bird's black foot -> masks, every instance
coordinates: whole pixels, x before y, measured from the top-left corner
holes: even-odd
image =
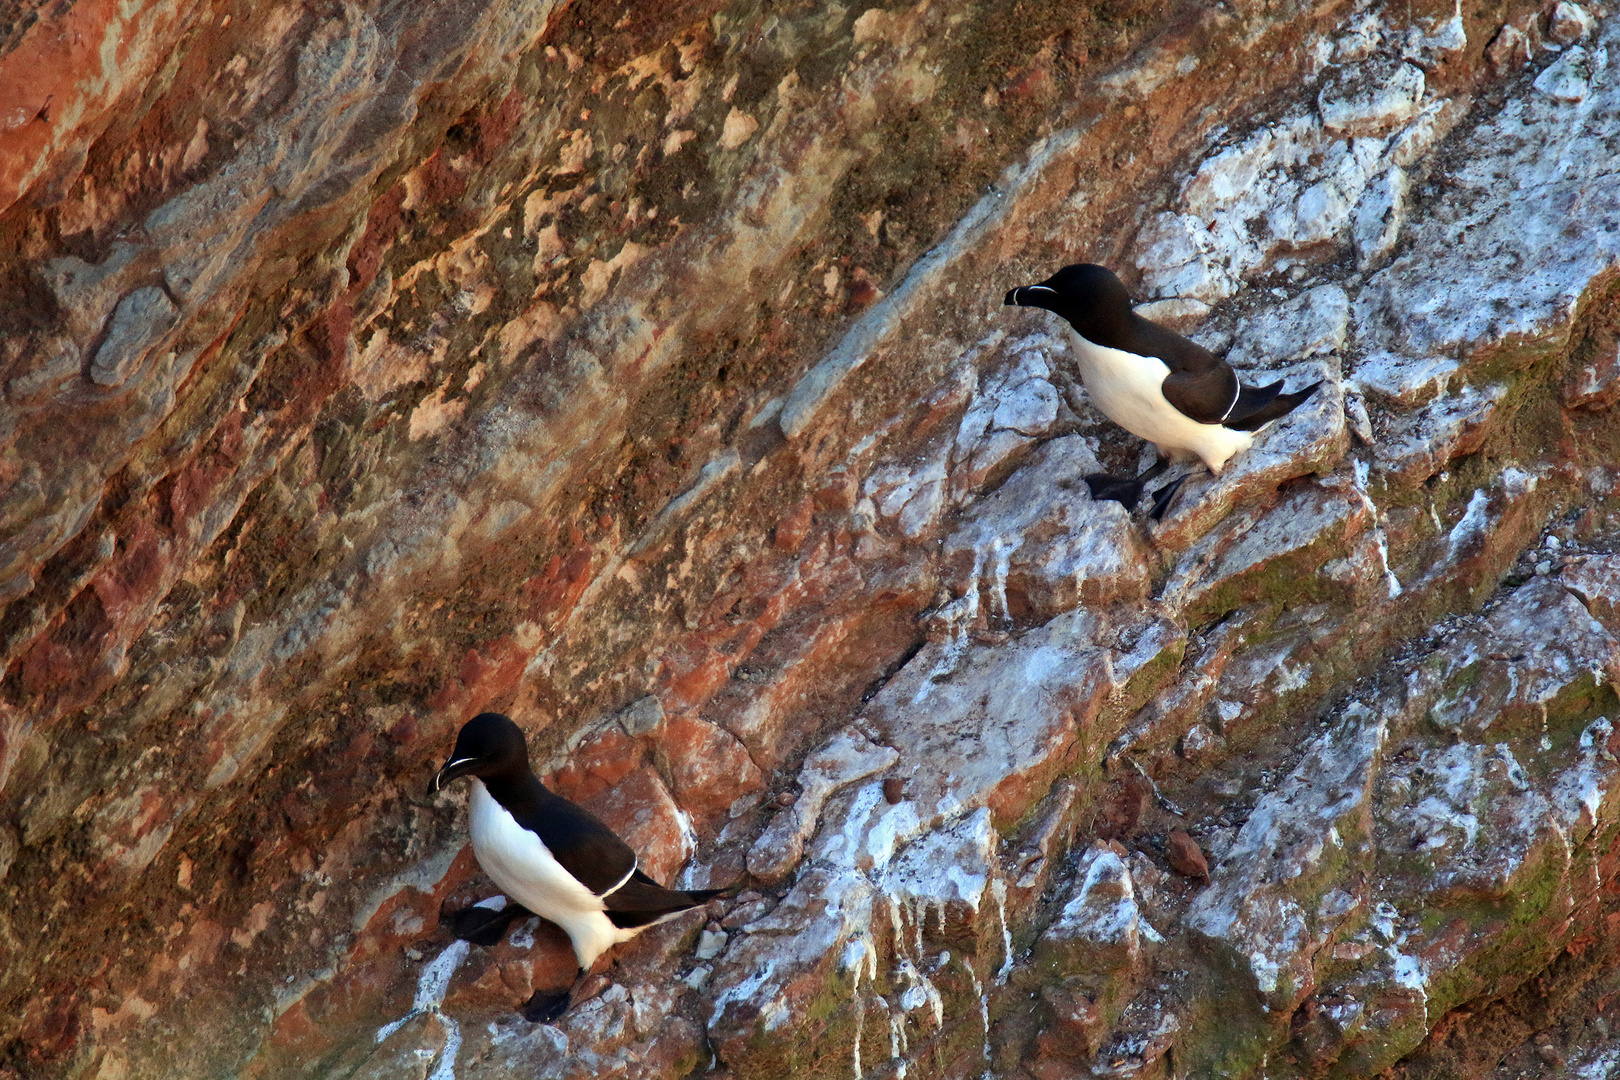
[[[475,906],[452,913],[449,918],[454,937],[478,945],[488,947],[499,944],[512,924],[532,913],[520,905],[509,903],[504,909],[496,910]]]
[[[1161,520],[1168,509],[1171,502],[1187,478],[1185,474],[1160,488],[1154,494],[1153,504],[1149,515],[1153,521]]]
[[[567,1010],[571,1002],[571,990],[558,992],[536,991],[521,1009],[524,1020],[535,1023],[549,1023],[561,1017]]]
[[[1094,501],[1111,500],[1119,502],[1128,510],[1134,509],[1142,493],[1144,485],[1142,479],[1130,479],[1098,473],[1088,475],[1084,478]]]

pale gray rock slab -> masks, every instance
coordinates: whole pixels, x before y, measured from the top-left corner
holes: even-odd
[[[1045,378],[1030,378],[1010,388],[1002,395],[991,418],[991,428],[1013,431],[1031,437],[1046,433],[1056,420],[1060,397],[1055,387]]]
[[[863,489],[880,518],[892,522],[901,534],[912,539],[920,537],[934,525],[949,506],[948,475],[948,445],[940,445],[919,464],[895,463],[881,466],[868,477]]]
[[[1554,8],[1550,17],[1547,34],[1548,39],[1558,45],[1569,46],[1588,35],[1592,28],[1592,19],[1589,13],[1581,6],[1568,0],[1561,0]]]
[[[1310,741],[1299,764],[1274,791],[1267,792],[1211,870],[1212,885],[1195,898],[1185,917],[1187,927],[1222,952],[1248,978],[1271,1011],[1288,1013],[1316,987],[1315,954],[1366,901],[1357,890],[1353,866],[1367,861],[1371,831],[1371,796],[1388,729],[1386,720],[1364,707],[1351,707],[1336,728]]]
[[[1287,247],[1302,248],[1335,240],[1349,227],[1354,212],[1371,178],[1378,170],[1384,149],[1384,140],[1372,137],[1356,137],[1344,142],[1333,142],[1326,147],[1319,171],[1320,179],[1304,188],[1293,203],[1279,205],[1267,218],[1275,239]]]
[[[1620,634],[1620,555],[1590,555],[1578,558],[1564,568],[1559,577],[1560,582],[1585,604],[1589,612],[1607,627],[1611,633]]]
[[[1047,794],[1060,767],[1108,706],[1116,702],[1164,656],[1179,657],[1181,631],[1152,615],[1109,616],[1077,609],[999,648],[969,649],[961,636],[927,644],[873,699],[861,727],[899,755],[890,772],[906,778],[906,799],[890,805],[875,781],[853,783],[831,794],[788,897],[766,916],[739,929],[715,966],[710,1034],[723,1049],[806,1020],[802,1007],[838,971],[858,985],[878,972],[877,928],[885,921],[902,943],[892,949],[913,1008],[929,1008],[940,1022],[939,992],[929,980],[920,947],[922,911],[971,922],[979,939],[1000,943],[996,956],[978,958],[983,964],[1006,963],[1008,934],[979,918],[988,892],[999,915],[1006,890],[997,859],[998,822],[1014,823]],[[915,937],[897,933],[905,923]]]
[[[134,282],[133,277],[140,270],[141,256],[148,251],[142,245],[122,240],[112,242],[108,256],[98,264],[91,264],[75,256],[64,256],[47,261],[39,275],[66,316],[69,334],[81,348],[88,346],[90,340],[105,324],[107,319]]]
[[[1473,100],[1467,93],[1455,97],[1443,98],[1430,103],[1400,132],[1391,139],[1386,158],[1394,166],[1406,170],[1426,157],[1456,126],[1468,112]]]
[[[1360,346],[1369,353],[1390,352],[1424,364],[1454,363],[1498,348],[1560,343],[1590,282],[1620,265],[1620,175],[1613,171],[1614,132],[1620,124],[1620,82],[1611,66],[1596,60],[1620,39],[1620,24],[1612,20],[1589,50],[1591,81],[1579,103],[1536,94],[1510,100],[1499,114],[1470,135],[1469,154],[1423,219],[1407,225],[1409,251],[1369,279],[1357,298],[1352,319]],[[1567,231],[1578,221],[1583,241],[1570,244]],[[1380,382],[1357,372],[1362,385],[1377,392]]]
[[[1485,745],[1466,742],[1427,750],[1392,764],[1380,785],[1380,798],[1385,807],[1380,824],[1380,848],[1386,869],[1398,867],[1423,884],[1436,902],[1458,901],[1468,896],[1506,896],[1518,886],[1520,873],[1533,862],[1533,851],[1555,837],[1548,815],[1552,806],[1541,792],[1533,788],[1528,775],[1508,744]]]
[[[1419,407],[1446,391],[1461,365],[1457,358],[1444,356],[1413,357],[1385,351],[1374,353],[1364,358],[1357,366],[1350,380],[1359,390],[1391,404],[1407,408]]]
[[[1324,127],[1332,132],[1348,136],[1382,134],[1416,116],[1427,85],[1423,71],[1415,65],[1386,57],[1373,57],[1359,64],[1336,69],[1326,76],[1317,103]]]
[[[1449,18],[1432,22],[1425,20],[1407,30],[1403,47],[1403,58],[1420,62],[1436,62],[1467,48],[1468,40],[1465,21],[1460,8]]]
[[[1095,842],[1081,857],[1071,895],[1036,944],[1036,959],[1064,974],[1077,973],[1096,978],[1138,966],[1142,961],[1144,938],[1150,944],[1164,939],[1147,921],[1138,902],[1127,854],[1117,843]]]
[[[912,929],[921,928],[930,913],[944,925],[961,924],[977,915],[994,878],[1000,876],[996,861],[1001,838],[993,826],[990,811],[983,807],[949,827],[925,832],[896,853],[884,868],[880,881],[882,892],[891,899],[911,908]]]
[[[1291,567],[1314,552],[1317,565],[1349,549],[1350,540],[1373,523],[1367,500],[1341,490],[1307,485],[1292,493],[1272,508],[1234,515],[1184,553],[1160,593],[1160,600],[1173,611],[1195,610],[1203,599],[1287,558]]]
[[[868,707],[866,726],[902,754],[895,771],[909,775],[908,790],[920,813],[953,815],[985,804],[1001,819],[1015,819],[1047,788],[1041,777],[1081,733],[1081,718],[1094,716],[1111,704],[1161,655],[1179,656],[1185,633],[1150,606],[1144,610],[1095,611],[1083,608],[1065,613],[999,649],[969,649],[963,637],[928,643],[884,688]],[[1109,737],[1087,729],[1087,737]]]
[[[1138,235],[1135,262],[1146,287],[1153,296],[1187,298],[1209,303],[1222,299],[1237,290],[1233,277],[1216,254],[1218,241],[1200,217],[1164,211],[1150,219]]]
[[[802,856],[805,843],[814,831],[827,797],[840,788],[887,769],[898,760],[899,754],[889,747],[875,745],[854,728],[845,728],[820,748],[807,757],[799,773],[799,797],[792,805],[775,816],[749,851],[747,862],[750,873],[765,884],[774,884],[785,878]]]
[[[983,487],[994,473],[1002,470],[1035,445],[1035,439],[1011,430],[990,430],[967,451],[951,469],[948,494],[955,499],[965,499],[973,492]]]
[[[1365,11],[1351,16],[1343,24],[1333,40],[1333,62],[1342,65],[1365,60],[1378,48],[1384,29],[1375,12]]]
[[[1145,596],[1149,583],[1147,556],[1139,531],[1119,502],[1093,502],[1083,478],[1102,469],[1084,438],[1073,434],[1046,442],[997,491],[967,507],[961,524],[945,542],[943,552],[953,582],[961,592],[976,588],[994,616],[1007,617],[1015,609],[1043,621],[1083,603],[1105,603],[1121,598]]]
[[[1607,49],[1600,49],[1594,54],[1579,46],[1573,46],[1539,74],[1532,85],[1537,91],[1558,102],[1577,104],[1586,100],[1592,94],[1594,81],[1603,74],[1608,62]]]
[[[152,349],[178,321],[179,311],[161,288],[149,286],[135,290],[119,302],[112,315],[107,335],[91,362],[89,372],[92,381],[101,386],[114,387],[122,385],[141,364]]]
[[[862,872],[817,867],[806,872],[772,913],[742,928],[718,962],[709,985],[713,1003],[709,1026],[710,1035],[723,1045],[728,1039],[748,1039],[757,1031],[768,1034],[796,1021],[795,991],[802,996],[807,989],[813,997],[854,936],[861,945],[870,942],[873,886]],[[844,967],[866,963],[866,949],[858,947]]]
[[[1374,462],[1379,471],[1409,484],[1415,484],[1437,473],[1455,458],[1478,448],[1487,433],[1490,420],[1507,393],[1506,386],[1493,385],[1485,387],[1466,386],[1456,394],[1438,398],[1417,412],[1401,416],[1392,421],[1374,450]]]
[[[1240,143],[1220,149],[1204,159],[1191,179],[1183,188],[1182,199],[1187,211],[1196,218],[1204,220],[1239,203],[1249,194],[1264,172],[1273,165],[1273,157],[1279,138],[1269,127],[1262,127]]]
[[[1369,184],[1355,210],[1352,231],[1360,269],[1366,270],[1378,265],[1393,252],[1406,222],[1406,203],[1410,185],[1406,171],[1397,165],[1392,165]]]
[[[1570,591],[1553,579],[1537,577],[1525,583],[1488,614],[1479,628],[1465,630],[1408,676],[1408,709],[1441,729],[1477,738],[1500,721],[1506,732],[1498,737],[1509,738],[1515,726],[1532,731],[1544,729],[1550,705],[1569,693],[1580,693],[1582,685],[1620,684],[1620,643]]]
[[[1039,332],[1009,342],[1002,351],[1009,358],[994,372],[983,376],[963,416],[950,449],[949,484],[940,489],[950,500],[958,502],[968,497],[1051,430],[1059,417],[1063,397],[1052,380],[1053,373],[1068,346],[1053,333]]]
[[[1239,369],[1240,378],[1244,370],[1263,370],[1318,355],[1339,352],[1346,344],[1350,305],[1348,293],[1338,284],[1327,284],[1309,290],[1280,304],[1265,308],[1241,321],[1234,333],[1234,344],[1224,359]]]

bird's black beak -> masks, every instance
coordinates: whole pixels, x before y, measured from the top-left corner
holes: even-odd
[[[1004,305],[1009,306],[1022,306],[1018,297],[1021,287],[1009,290],[1006,294],[1004,300]]]
[[[481,763],[481,759],[472,757],[453,759],[445,764],[434,777],[429,794],[438,794],[447,784],[456,779],[473,773]]]

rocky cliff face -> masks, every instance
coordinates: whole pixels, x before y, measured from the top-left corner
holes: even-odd
[[[0,31],[0,381],[6,400],[0,479],[0,1076],[118,1079],[158,1076],[934,1077],[1512,1075],[1560,1060],[1600,1077],[1620,1063],[1602,1008],[1620,987],[1620,698],[1620,16],[1571,4],[933,4],[261,4],[18,4]],[[556,1026],[522,1023],[513,1005],[573,970],[559,933],[535,920],[493,950],[451,942],[440,913],[491,895],[466,849],[463,802],[425,792],[460,723],[486,707],[513,714],[556,788],[594,808],[637,845],[655,876],[748,890],[622,947],[607,986]],[[1138,448],[1089,405],[1050,315],[1000,307],[1002,292],[1079,259],[1118,266],[1151,316],[1184,329],[1246,370],[1324,388],[1216,479],[1197,474],[1160,524],[1089,498],[1083,473],[1136,468]],[[1191,844],[1208,859],[1208,881],[1185,875]]]

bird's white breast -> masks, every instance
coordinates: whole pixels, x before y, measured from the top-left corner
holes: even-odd
[[[1217,475],[1228,459],[1253,444],[1250,433],[1196,421],[1175,408],[1165,397],[1161,386],[1171,370],[1162,360],[1096,344],[1066,326],[1082,380],[1092,400],[1110,419],[1132,433],[1157,444],[1161,452],[1173,457],[1188,453],[1201,459]]]
[[[508,897],[568,932],[581,966],[588,969],[599,954],[617,942],[627,940],[636,932],[620,930],[606,917],[604,901],[565,870],[537,834],[521,826],[488,791],[482,781],[474,777],[470,813],[470,830],[474,853],[481,868]]]

